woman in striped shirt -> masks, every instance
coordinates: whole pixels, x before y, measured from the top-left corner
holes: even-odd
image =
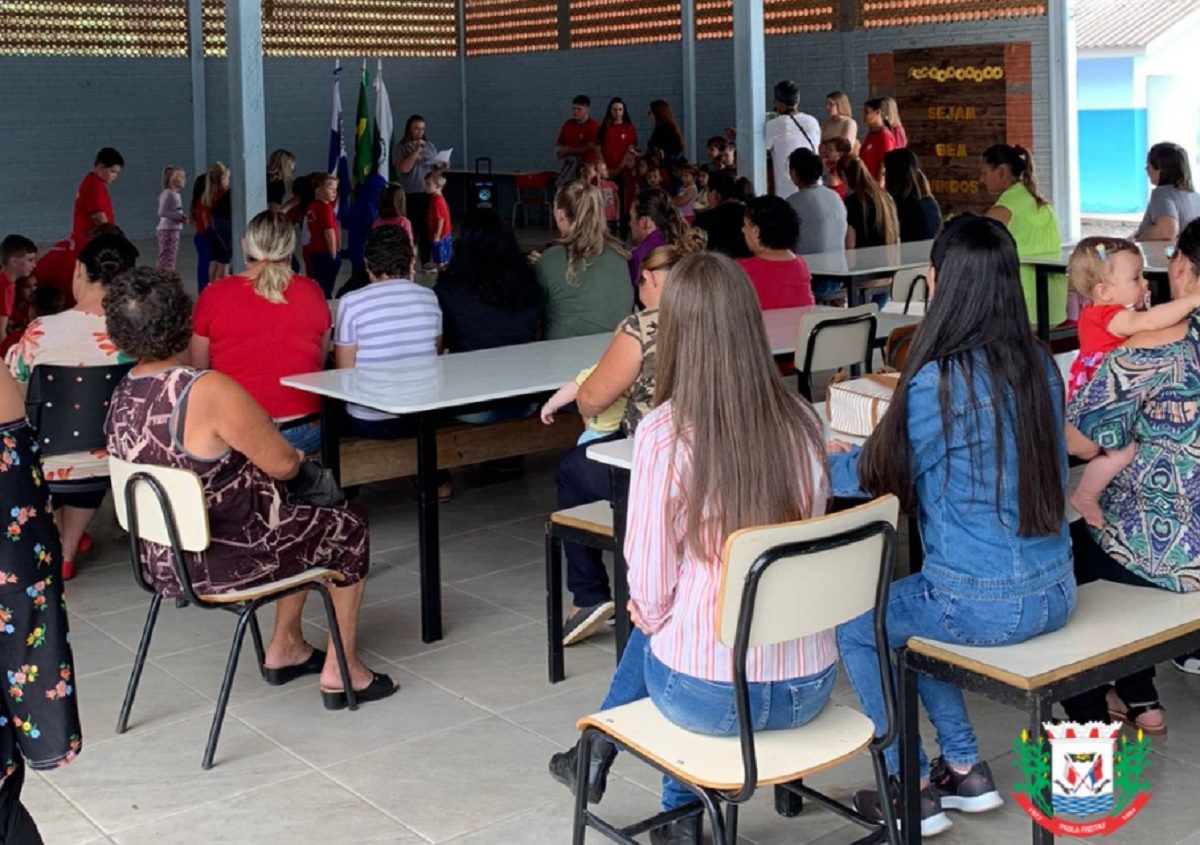
[[[625,555],[629,563],[630,613],[635,627],[602,707],[606,709],[650,696],[665,716],[686,729],[709,735],[737,735],[732,651],[717,639],[715,618],[720,590],[721,554],[726,537],[740,528],[806,519],[822,513],[829,486],[821,423],[810,406],[784,388],[775,369],[753,285],[733,260],[714,253],[698,253],[682,259],[671,272],[661,303],[655,409],[642,420],[635,440]],[[746,667],[756,730],[789,729],[808,722],[820,712],[835,684],[837,653],[833,630],[796,640],[750,650]],[[599,801],[616,749],[610,743],[593,743],[589,799]],[[652,831],[652,842],[699,842],[699,818],[692,817]],[[574,788],[576,750],[552,757],[551,774]],[[674,780],[664,779],[663,806],[667,811],[693,801],[693,795]]]

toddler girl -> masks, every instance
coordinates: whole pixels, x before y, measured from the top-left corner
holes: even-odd
[[[686,222],[690,225],[695,221],[696,205],[699,194],[699,190],[696,183],[696,169],[690,165],[681,165],[677,170],[680,186],[673,202]]]
[[[585,430],[578,439],[577,446],[599,439],[619,430],[629,394],[625,392],[613,404],[596,416],[585,418]],[[559,389],[541,408],[540,417],[544,424],[549,425],[553,423],[555,413],[563,407],[575,401],[579,388],[596,367],[592,366],[582,370],[573,381],[569,382]]]
[[[156,265],[159,271],[175,272],[182,228],[188,218],[183,209],[181,192],[187,184],[185,171],[181,167],[169,165],[164,168],[162,182],[163,189],[159,197],[158,208],[159,222],[157,227],[158,253]]]
[[[1090,237],[1079,242],[1069,260],[1068,277],[1073,288],[1085,301],[1078,323],[1079,353],[1071,367],[1068,382],[1068,400],[1092,378],[1106,354],[1122,346],[1127,338],[1139,332],[1163,329],[1182,321],[1200,306],[1200,293],[1142,310],[1136,310],[1148,304],[1148,287],[1143,275],[1143,257],[1136,244],[1126,239]],[[1101,528],[1104,523],[1099,498],[1104,489],[1132,460],[1137,445],[1132,444],[1121,450],[1101,453],[1088,464],[1077,490],[1071,497],[1071,504],[1092,527]]]

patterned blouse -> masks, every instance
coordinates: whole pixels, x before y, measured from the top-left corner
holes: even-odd
[[[1200,591],[1200,509],[1192,504],[1200,500],[1200,311],[1191,316],[1186,336],[1178,342],[1154,348],[1120,349],[1108,355],[1090,382],[1079,389],[1068,406],[1067,418],[1082,434],[1104,449],[1115,450],[1137,442],[1135,460],[1107,487],[1101,498],[1106,527],[1092,532],[1105,552],[1131,571],[1165,589],[1180,592]]]
[[[628,399],[622,421],[622,431],[627,436],[632,436],[643,418],[653,407],[657,361],[658,308],[641,310],[624,319],[617,328],[617,334],[625,334],[638,341],[641,352],[641,369],[628,391]]]
[[[104,366],[131,362],[130,358],[117,350],[108,337],[105,317],[72,309],[59,314],[37,319],[31,322],[20,342],[9,351],[6,362],[14,378],[22,384],[29,384],[34,367],[40,365],[85,366]],[[59,481],[108,476],[107,450],[98,449],[44,457],[43,462],[47,481]]]

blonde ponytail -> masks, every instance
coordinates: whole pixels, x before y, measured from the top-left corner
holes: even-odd
[[[246,256],[249,261],[260,262],[262,266],[254,280],[255,292],[270,302],[279,304],[286,303],[285,292],[291,281],[292,273],[290,264],[295,246],[295,232],[286,215],[278,211],[270,210],[256,215],[247,226],[244,238]]]
[[[566,250],[566,282],[571,285],[577,284],[589,261],[599,257],[606,248],[611,248],[627,258],[624,248],[609,234],[602,196],[598,188],[582,181],[573,181],[560,188],[555,199],[555,207],[562,210],[570,225],[568,232],[556,242]]]

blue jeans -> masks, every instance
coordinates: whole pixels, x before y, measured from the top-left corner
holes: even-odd
[[[661,713],[672,722],[689,731],[712,736],[735,736],[739,733],[733,684],[703,680],[671,669],[651,653],[649,636],[634,628],[601,707],[607,709],[650,697]],[[753,730],[784,730],[801,726],[815,718],[824,707],[836,683],[837,664],[823,671],[803,678],[749,684],[750,708],[754,715]],[[663,776],[662,808],[670,811],[696,800],[693,793],[675,779]]]
[[[322,430],[320,423],[312,423],[299,425],[291,428],[281,430],[281,434],[291,445],[307,454],[313,454],[321,450]]]
[[[507,420],[527,418],[534,415],[540,407],[535,404],[517,403],[487,410],[457,415],[456,419],[462,422],[474,425],[484,425]]]
[[[887,633],[891,650],[903,646],[910,637],[923,637],[942,642],[973,646],[997,646],[1018,643],[1062,627],[1074,608],[1076,596],[1073,576],[1041,593],[1022,598],[987,600],[962,598],[932,585],[922,574],[914,574],[892,584],[887,610]],[[878,736],[886,732],[886,716],[874,634],[874,611],[870,611],[838,628],[839,649],[850,681],[867,715],[873,720]],[[961,690],[950,684],[922,675],[918,679],[919,696],[935,728],[942,755],[950,764],[973,765],[980,760],[977,743]],[[891,774],[899,773],[899,745],[893,742],[885,751],[886,765]],[[929,764],[923,748],[919,749],[920,777],[928,776]]]

